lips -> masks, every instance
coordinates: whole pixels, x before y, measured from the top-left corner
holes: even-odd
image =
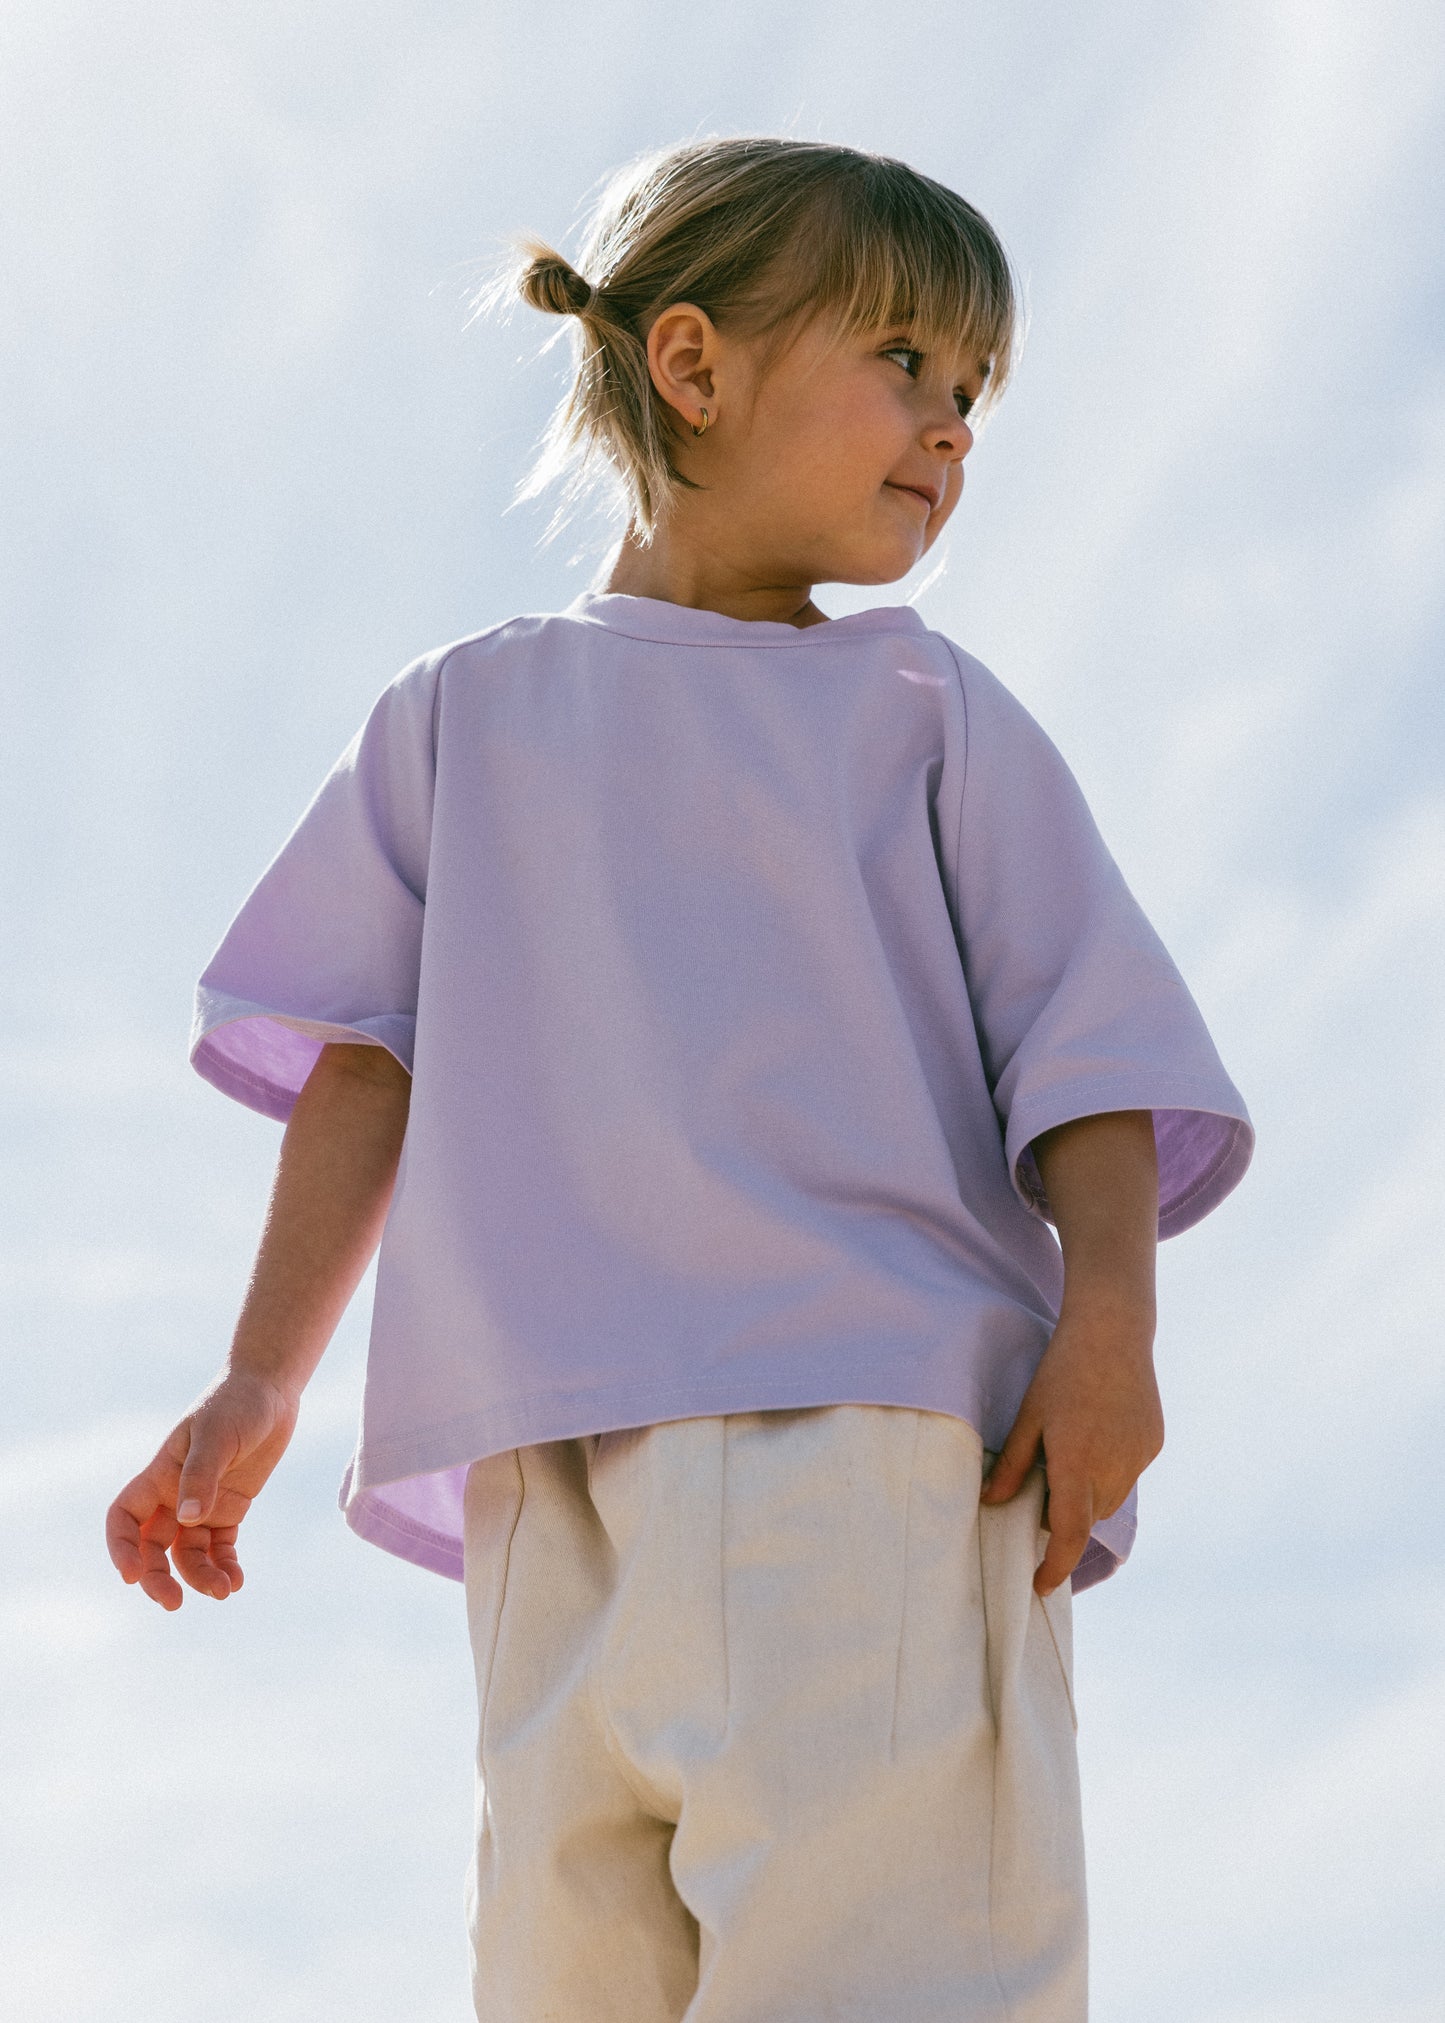
[[[930,512],[936,510],[940,497],[934,492],[924,487],[918,486],[892,485],[892,488],[920,497],[928,507]]]

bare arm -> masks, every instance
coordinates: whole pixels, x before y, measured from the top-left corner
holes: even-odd
[[[1065,1282],[1058,1323],[984,1489],[985,1502],[1000,1503],[1016,1493],[1042,1451],[1048,1482],[1049,1547],[1034,1580],[1038,1593],[1047,1594],[1073,1572],[1096,1520],[1113,1514],[1163,1445],[1164,1423],[1153,1364],[1158,1196],[1157,1158],[1150,1111],[1124,1111],[1079,1118],[1042,1135],[1032,1145],[1064,1251]]]
[[[243,1582],[235,1547],[238,1524],[284,1452],[295,1426],[301,1395],[380,1239],[391,1197],[409,1109],[410,1077],[381,1047],[340,1044],[324,1047],[288,1119],[256,1259],[223,1372],[167,1437],[151,1463],[118,1495],[107,1516],[107,1546],[119,1573],[169,1610],[181,1606],[182,1590],[169,1571],[168,1550],[182,1579],[199,1592],[223,1599]]]

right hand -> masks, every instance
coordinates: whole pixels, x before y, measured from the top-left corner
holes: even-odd
[[[222,1376],[169,1434],[151,1462],[118,1495],[107,1512],[106,1533],[109,1556],[127,1584],[135,1584],[168,1612],[181,1607],[184,1592],[169,1570],[168,1549],[178,1575],[196,1591],[222,1600],[243,1584],[243,1574],[235,1552],[239,1523],[290,1443],[300,1402],[268,1380],[242,1372]]]

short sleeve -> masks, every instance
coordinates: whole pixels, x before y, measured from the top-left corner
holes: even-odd
[[[382,1045],[411,1071],[435,775],[434,710],[438,658],[429,655],[409,666],[385,689],[235,916],[198,981],[190,1040],[190,1062],[214,1087],[268,1116],[285,1121],[324,1044],[342,1042]]]
[[[963,689],[966,753],[954,876],[960,946],[987,1078],[1001,1123],[1010,1178],[1024,1204],[1052,1220],[1031,1143],[1042,1133],[1081,1116],[1128,1109],[1152,1111],[1159,1164],[1159,1237],[1175,1235],[1206,1216],[1241,1180],[1254,1150],[1254,1128],[1186,984],[1104,844],[1077,781],[1042,727],[990,670],[954,646]]]

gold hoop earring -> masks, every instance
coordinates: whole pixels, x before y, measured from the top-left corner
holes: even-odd
[[[701,437],[705,432],[709,424],[709,417],[707,408],[703,407],[701,411],[702,415],[702,427],[692,424],[692,432],[695,437]]]

